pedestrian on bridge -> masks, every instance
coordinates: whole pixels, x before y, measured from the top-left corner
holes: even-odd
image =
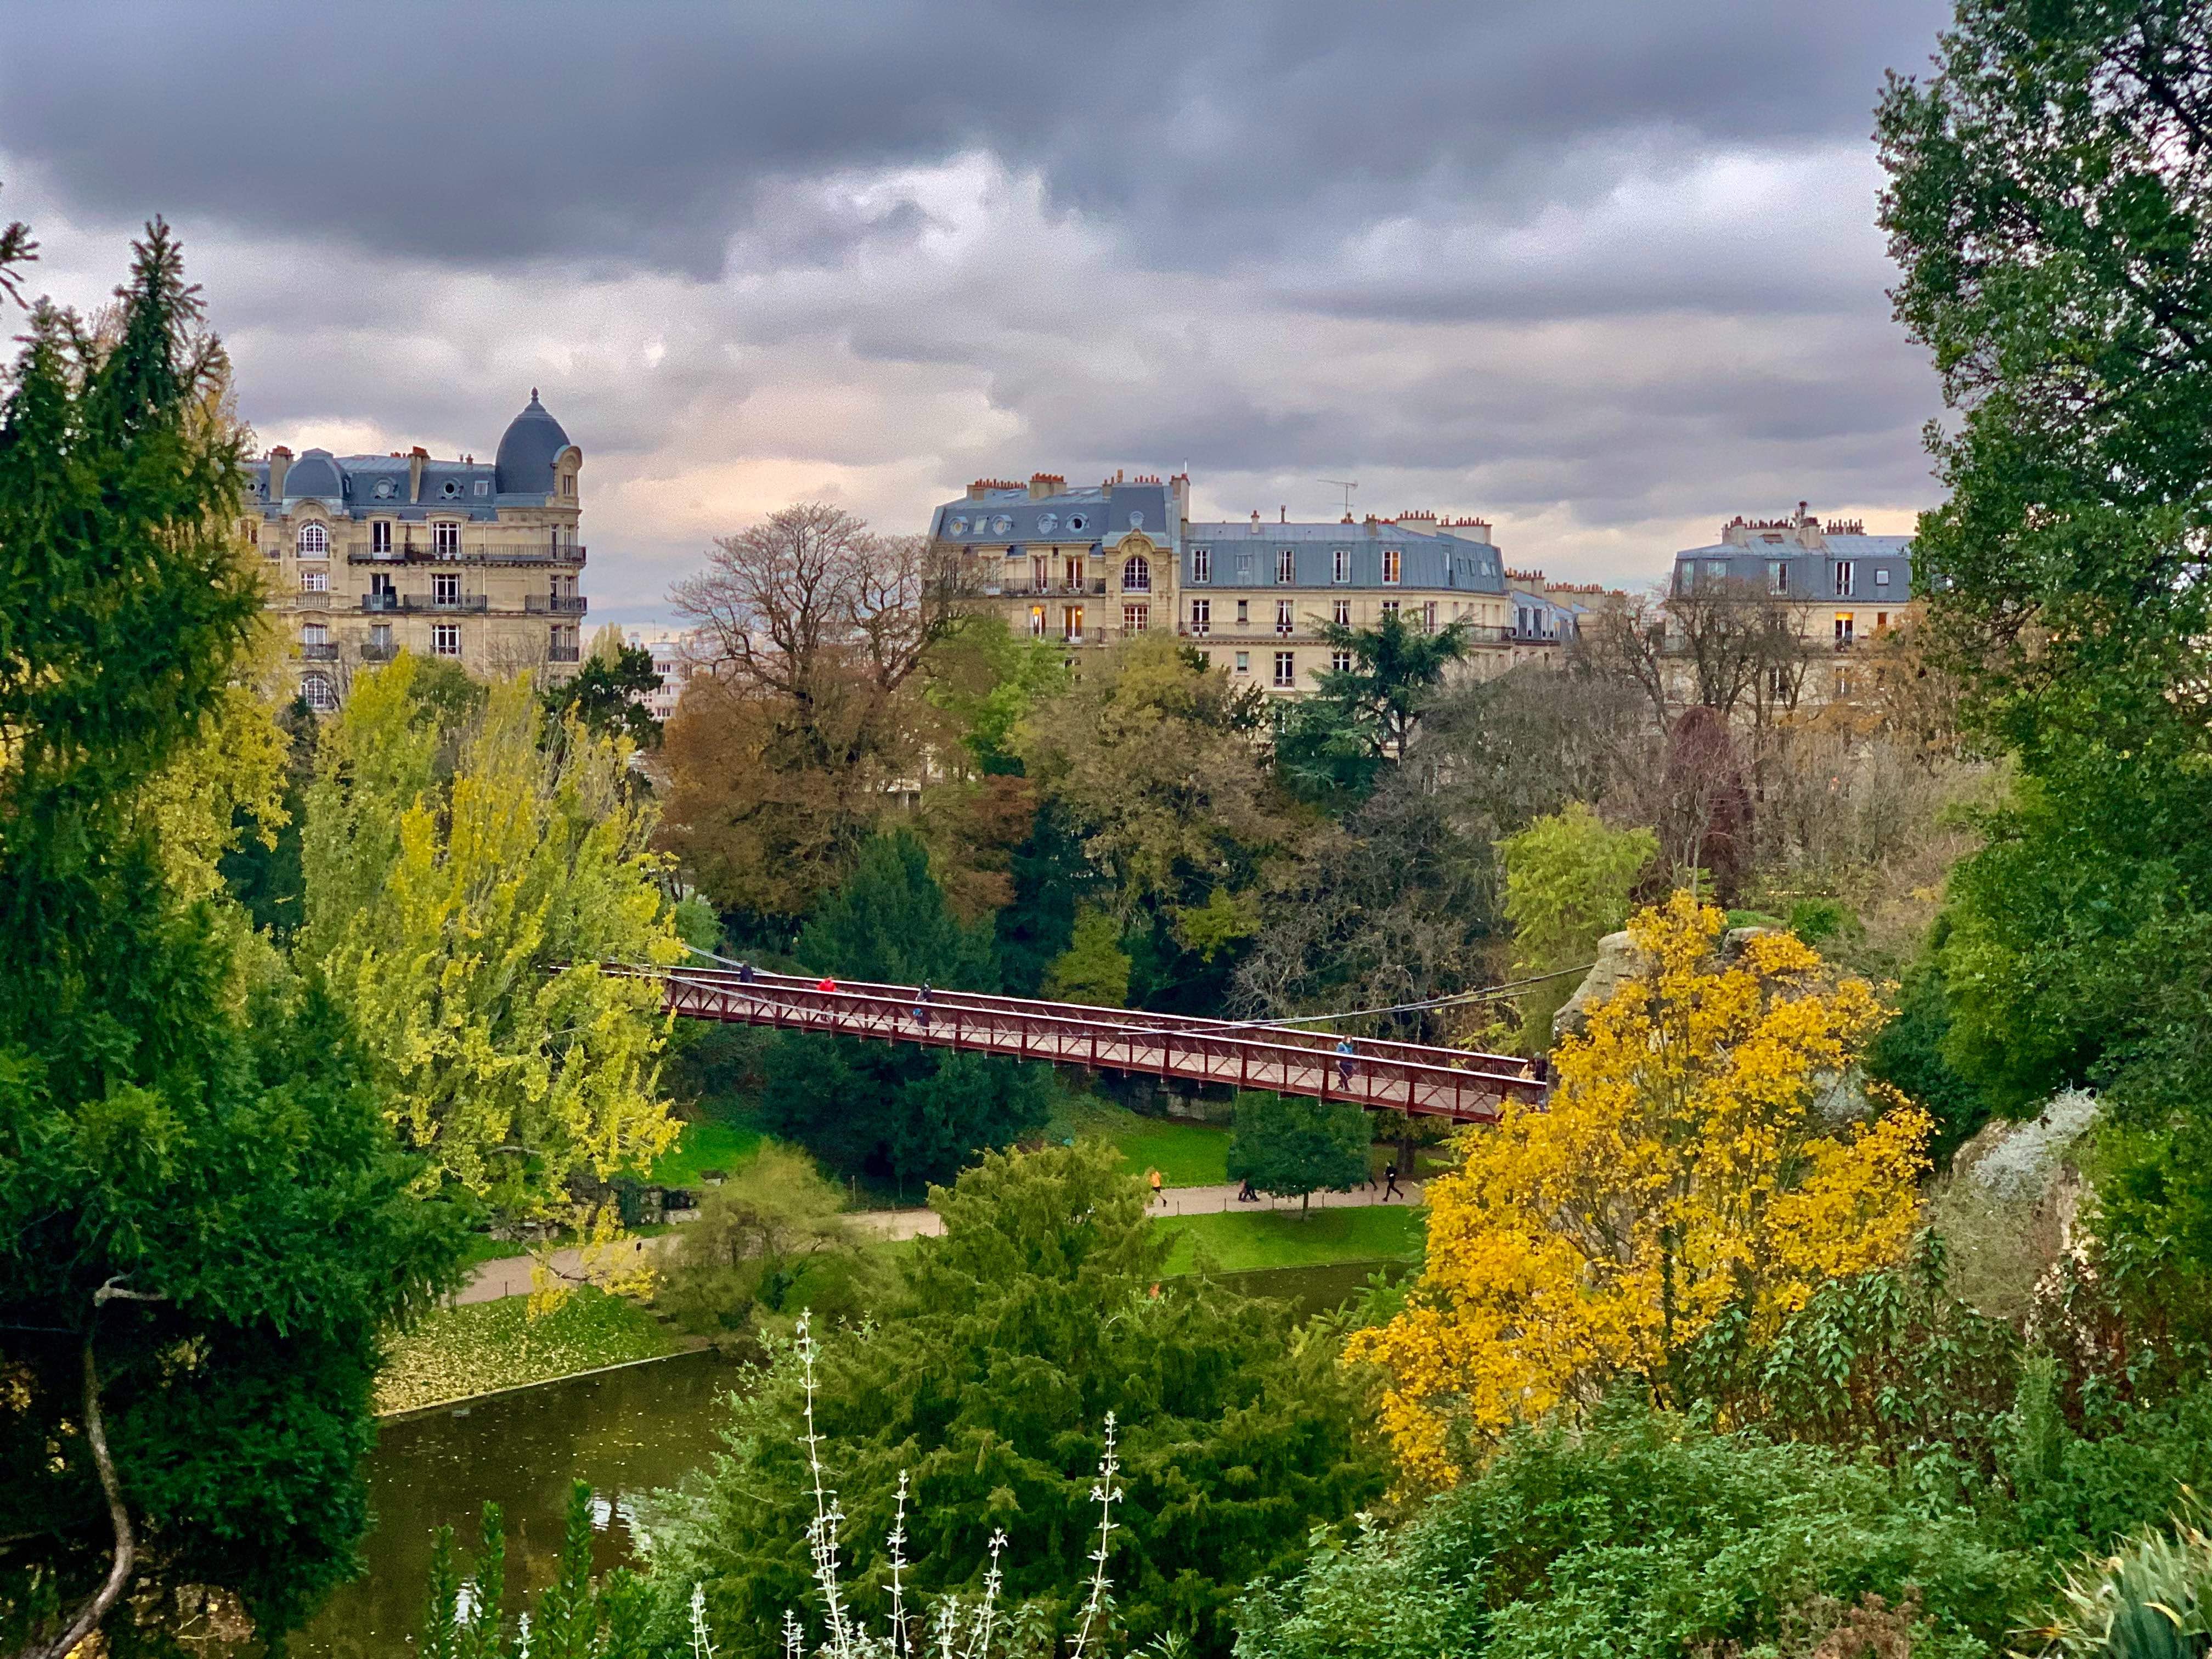
[[[748,961],[740,961],[738,969],[738,983],[750,985],[756,982],[756,972],[752,964]]]
[[[1356,1067],[1357,1049],[1352,1039],[1346,1036],[1335,1047],[1340,1088],[1348,1088],[1352,1083]]]
[[[911,1012],[915,1023],[926,1033],[931,1023],[928,1005],[931,994],[931,986],[925,981],[919,988],[915,1005]]]
[[[837,988],[832,976],[825,975],[817,983],[815,988],[817,991],[827,992],[835,992]]]

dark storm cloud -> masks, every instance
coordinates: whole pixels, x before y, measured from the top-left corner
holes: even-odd
[[[1607,168],[1576,166],[1576,155],[1610,135],[1680,156],[1725,146],[1773,149],[1863,137],[1881,69],[1923,55],[1941,12],[1932,0],[1504,0],[1346,7],[1333,0],[1067,5],[1061,0],[873,0],[873,3],[416,5],[34,4],[18,0],[0,15],[0,142],[93,211],[132,218],[156,210],[471,267],[536,260],[718,272],[734,234],[738,259],[774,261],[779,240],[744,237],[782,181],[989,151],[1014,170],[1038,170],[1053,200],[1128,228],[1148,264],[1203,270],[1297,257],[1350,227],[1387,216],[1451,214],[1482,200],[1502,216],[1608,188]],[[823,223],[803,256],[820,260],[884,226]]]

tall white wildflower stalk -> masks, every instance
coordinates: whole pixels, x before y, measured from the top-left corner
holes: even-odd
[[[903,1600],[902,1577],[906,1565],[902,1550],[907,1539],[903,1525],[903,1513],[909,1490],[908,1473],[902,1469],[896,1492],[894,1525],[887,1539],[891,1578],[890,1638],[893,1653],[903,1659],[910,1653]]]
[[[815,1364],[819,1347],[811,1335],[810,1314],[803,1312],[797,1323],[796,1351],[802,1362],[806,1433],[801,1437],[806,1447],[816,1512],[807,1533],[816,1580],[824,1599],[828,1639],[823,1650],[836,1659],[854,1659],[854,1634],[846,1615],[838,1573],[840,1563],[839,1530],[843,1516],[835,1492],[825,1489],[815,1417],[817,1383]]]
[[[702,1584],[695,1583],[690,1601],[690,1624],[692,1659],[714,1659],[715,1652],[706,1617],[706,1601]]]
[[[1115,1419],[1110,1411],[1104,1419],[1104,1450],[1091,1496],[1102,1506],[1097,1545],[1090,1556],[1093,1567],[1090,1591],[1078,1633],[1072,1646],[1071,1659],[1083,1659],[1091,1636],[1110,1603],[1108,1594],[1111,1583],[1106,1574],[1111,1533],[1118,1525],[1111,1521],[1112,1505],[1122,1495],[1115,1484],[1118,1469]]]
[[[997,1600],[1003,1582],[1000,1564],[1001,1556],[1008,1542],[1007,1535],[1002,1528],[994,1530],[989,1541],[989,1565],[985,1576],[983,1594],[977,1609],[964,1659],[985,1659],[994,1622]]]

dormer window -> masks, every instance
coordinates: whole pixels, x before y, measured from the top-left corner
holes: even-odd
[[[1192,550],[1192,582],[1196,583],[1209,583],[1211,576],[1211,550],[1206,547],[1196,547]]]
[[[458,496],[459,493],[459,485],[457,480],[450,479],[445,480],[441,487],[441,492],[443,495],[449,498]]]
[[[1401,550],[1394,548],[1385,548],[1382,552],[1382,581],[1387,585],[1395,585],[1401,581]]]
[[[559,494],[565,498],[574,498],[576,495],[574,473],[565,473],[561,474],[560,483],[561,486]]]
[[[1332,581],[1340,584],[1349,581],[1350,574],[1350,550],[1343,547],[1334,550],[1332,558]]]
[[[480,497],[488,495],[489,492],[489,483],[488,480],[480,479],[475,482],[474,493]]]
[[[1295,550],[1285,548],[1279,550],[1277,560],[1276,580],[1278,583],[1290,583],[1295,580]]]

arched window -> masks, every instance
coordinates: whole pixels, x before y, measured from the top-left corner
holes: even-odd
[[[319,672],[309,672],[301,676],[300,694],[311,708],[319,713],[335,712],[338,707],[338,701],[330,677]]]
[[[1125,562],[1122,573],[1122,586],[1125,591],[1148,592],[1150,588],[1150,568],[1148,560],[1141,556],[1133,556]]]
[[[328,533],[325,526],[318,522],[311,522],[302,526],[298,532],[295,543],[298,556],[308,558],[324,558],[328,555]]]

